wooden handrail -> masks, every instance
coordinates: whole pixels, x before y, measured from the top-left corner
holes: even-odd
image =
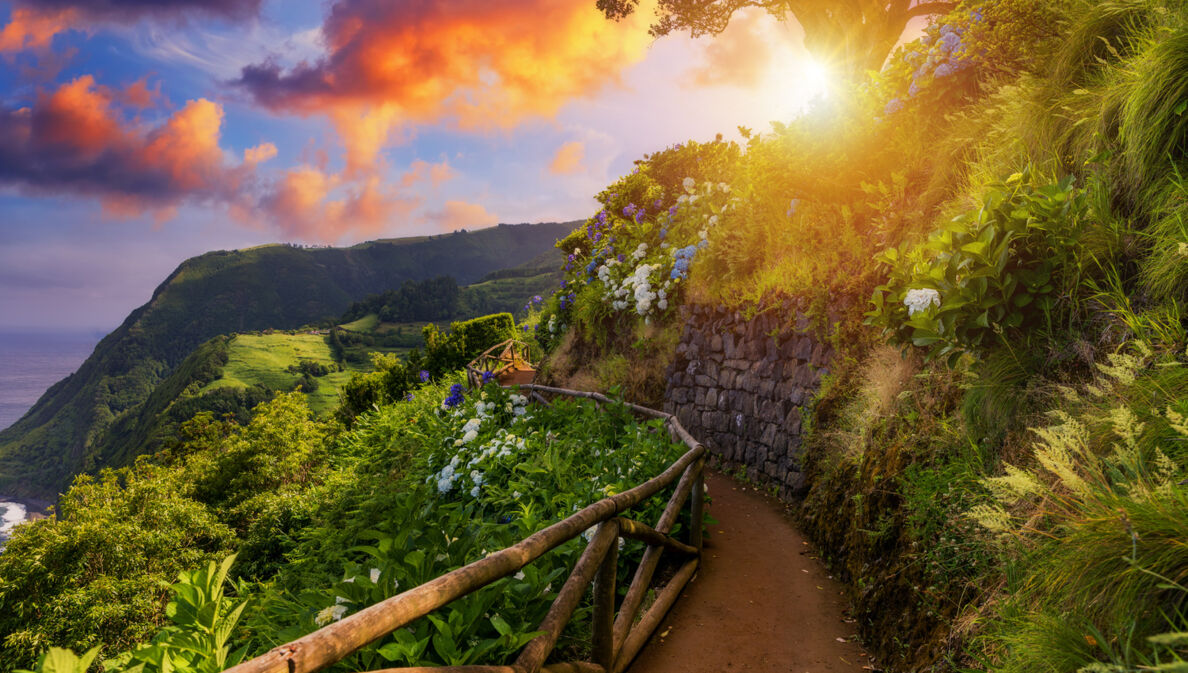
[[[464,367],[468,382],[473,387],[481,386],[483,374],[488,373],[498,377],[509,370],[516,368],[517,363],[522,362],[530,364],[527,357],[529,346],[523,342],[513,339],[508,339],[485,350]],[[495,351],[500,351],[498,355],[494,355]]]
[[[696,569],[701,548],[703,472],[706,449],[690,436],[673,415],[625,402],[633,411],[650,418],[664,419],[671,433],[688,447],[688,451],[658,475],[630,489],[587,506],[572,515],[533,534],[518,543],[378,603],[230,669],[225,673],[312,673],[337,662],[361,648],[427,614],[496,581],[513,574],[542,555],[597,525],[597,530],[538,629],[545,632],[528,643],[512,666],[455,666],[395,668],[373,673],[580,673],[621,673],[637,654]],[[590,583],[594,582],[595,605],[592,661],[543,665]],[[642,539],[648,546],[615,620],[614,605],[618,538]],[[664,549],[692,557],[657,595],[656,601],[636,626],[632,626]],[[655,528],[617,515],[652,497],[674,482],[678,484]],[[545,394],[591,399],[604,404],[613,401],[601,394],[536,385],[522,385],[519,389],[546,405]],[[692,497],[689,543],[680,542],[669,534],[685,501]]]

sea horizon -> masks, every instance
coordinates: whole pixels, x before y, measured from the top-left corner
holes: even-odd
[[[52,385],[75,372],[92,352],[97,344],[110,330],[91,327],[6,327],[0,327],[0,430],[8,428],[23,416]]]

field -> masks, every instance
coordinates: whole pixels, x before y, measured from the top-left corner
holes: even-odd
[[[207,385],[201,392],[204,393],[217,388],[228,387],[246,388],[258,384],[263,385],[273,390],[291,390],[301,380],[301,375],[287,370],[304,359],[331,367],[336,367],[323,335],[274,333],[261,335],[237,335],[229,345],[229,361],[224,368],[222,377]],[[322,415],[332,410],[338,404],[338,390],[350,377],[353,371],[367,371],[369,367],[347,363],[345,371],[336,371],[317,378],[318,389],[307,395],[310,408],[317,414]]]

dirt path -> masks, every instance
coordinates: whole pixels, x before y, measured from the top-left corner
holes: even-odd
[[[778,501],[717,473],[709,473],[710,514],[718,523],[710,527],[701,568],[630,669],[630,673],[716,673],[729,671],[763,673],[869,672],[874,668],[854,638],[854,625],[847,622],[841,586],[829,577]]]

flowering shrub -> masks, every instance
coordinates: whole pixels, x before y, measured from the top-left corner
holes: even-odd
[[[634,172],[611,185],[598,196],[604,208],[558,245],[566,253],[565,280],[541,319],[548,339],[555,339],[575,317],[589,325],[604,316],[650,321],[666,314],[676,303],[696,255],[708,246],[711,233],[735,205],[729,184],[719,179],[700,177],[715,172],[688,160],[712,150],[735,161],[737,148],[726,143],[688,144],[649,157]],[[674,173],[676,164],[692,171],[679,177]]]
[[[1029,170],[990,187],[980,208],[960,215],[918,247],[886,250],[877,258],[891,268],[888,282],[875,290],[872,299],[874,306],[866,322],[883,328],[884,335],[894,342],[927,348],[931,356],[952,358],[966,351],[979,351],[995,343],[1013,341],[1025,343],[1037,333],[1051,338],[1062,313],[1076,312],[1082,268],[1077,252],[1088,209],[1083,192],[1076,188],[1071,176],[1056,183],[1036,184]]]
[[[530,406],[525,396],[491,385],[463,394],[456,383],[449,394],[459,401],[444,408],[440,396],[421,395],[414,403],[388,406],[360,417],[346,444],[392,441],[393,427],[417,439],[418,463],[394,489],[382,509],[382,518],[365,531],[333,531],[349,542],[338,578],[311,590],[309,577],[301,581],[306,590],[300,593],[266,592],[249,617],[249,629],[273,643],[285,642],[510,545],[579,509],[655,476],[683,452],[655,422],[639,423],[623,404],[601,407],[587,401],[558,400],[550,407]],[[508,661],[532,636],[588,541],[576,538],[507,578],[433,613],[345,660],[346,670],[373,670],[395,666],[460,665]],[[663,509],[663,498],[655,498],[632,512],[645,520],[655,520]],[[630,564],[642,557],[642,543],[624,543],[622,553]],[[589,611],[579,610],[575,618],[580,628]]]
[[[1013,74],[1034,66],[1039,43],[1052,37],[1054,20],[1045,4],[1031,0],[994,0],[967,3],[927,27],[924,36],[898,50],[875,82],[885,101],[881,110],[885,117],[892,118],[909,106],[944,108],[972,92],[981,84],[1004,74]]]

